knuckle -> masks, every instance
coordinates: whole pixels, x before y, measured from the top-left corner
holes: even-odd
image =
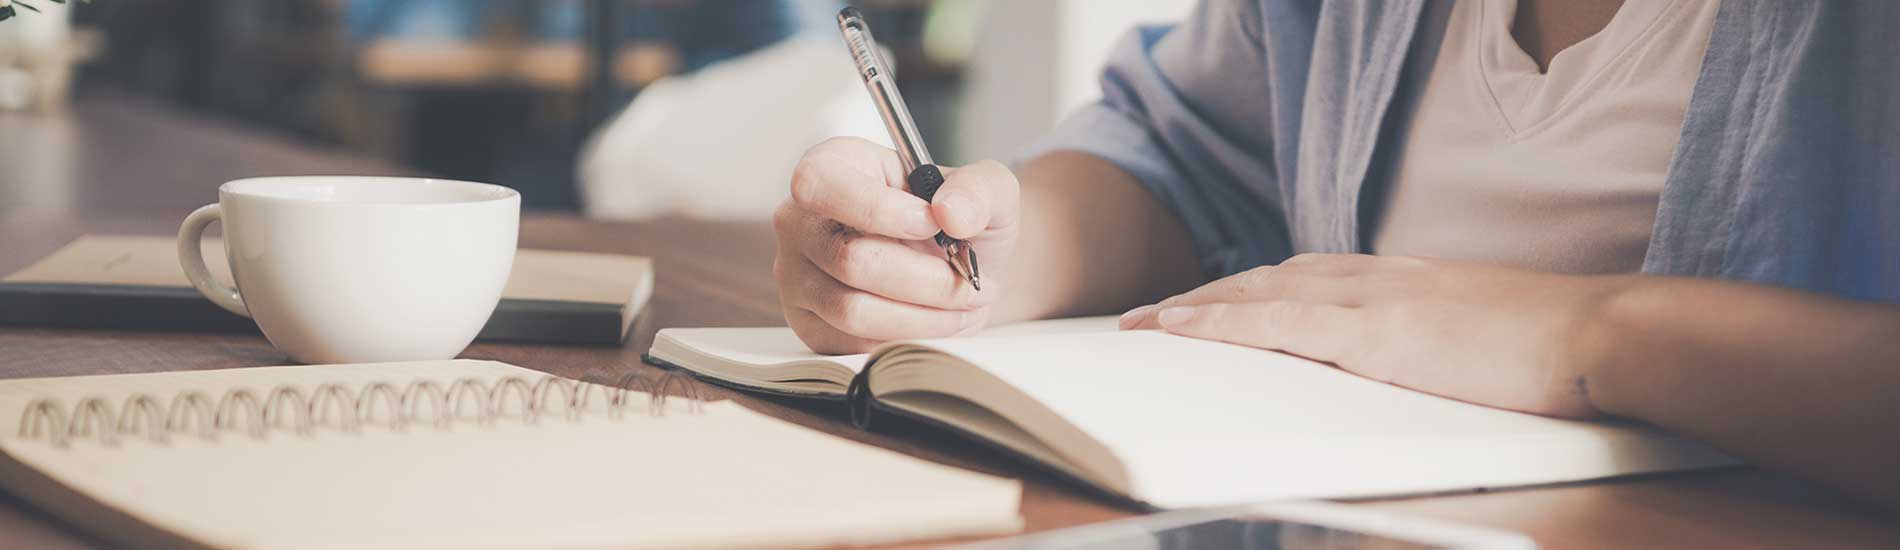
[[[871,231],[887,230],[880,225],[886,224],[885,220],[892,219],[895,215],[887,215],[890,210],[887,206],[887,201],[874,201],[866,201],[858,206],[858,219],[862,220],[864,224],[872,226],[863,229]]]
[[[803,219],[803,212],[791,198],[781,202],[772,215],[772,223],[775,233],[782,237],[795,235]]]
[[[818,158],[816,150],[807,153],[798,163],[793,171],[790,187],[792,200],[795,204],[808,206],[814,204],[819,199],[822,192],[822,177]]]
[[[853,335],[861,335],[867,333],[874,323],[871,317],[875,305],[870,295],[862,292],[847,292],[839,295],[833,302],[831,306],[835,317],[834,326],[845,333]]]
[[[850,286],[860,286],[873,276],[882,253],[868,240],[862,238],[840,239],[831,260],[836,270],[834,271],[840,280]]]

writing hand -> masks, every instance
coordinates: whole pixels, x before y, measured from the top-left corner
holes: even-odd
[[[990,308],[1008,287],[1006,275],[1017,233],[1018,184],[1014,175],[1000,163],[989,161],[944,170],[945,181],[929,204],[905,191],[906,174],[895,152],[860,138],[834,138],[809,149],[793,173],[790,196],[773,217],[779,245],[773,268],[787,322],[807,345],[820,353],[859,353],[887,340],[965,335],[986,325]],[[983,291],[975,291],[947,263],[942,249],[931,239],[939,231],[970,241],[983,260]]]

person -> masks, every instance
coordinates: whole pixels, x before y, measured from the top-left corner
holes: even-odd
[[[1563,418],[1628,417],[1699,438],[1764,467],[1786,469],[1886,505],[1900,504],[1900,421],[1900,230],[1900,68],[1889,55],[1900,34],[1900,3],[1842,2],[1480,0],[1452,3],[1207,0],[1177,27],[1139,29],[1121,43],[1102,76],[1104,99],[1075,114],[1014,168],[990,160],[953,168],[929,204],[902,191],[904,174],[893,152],[858,140],[833,140],[810,149],[791,176],[791,196],[774,217],[780,244],[774,267],[787,322],[814,351],[851,354],[891,339],[966,335],[995,324],[1036,318],[1124,312],[1122,328],[1159,330],[1301,355],[1377,380],[1461,400]],[[973,242],[985,269],[981,292],[960,282],[928,239],[939,230]]]

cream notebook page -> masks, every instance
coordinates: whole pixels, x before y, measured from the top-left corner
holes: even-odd
[[[29,400],[54,397],[70,408],[79,398],[98,396],[115,405],[133,393],[151,394],[164,404],[181,392],[198,391],[214,399],[229,389],[249,387],[261,397],[272,387],[407,381],[514,376],[539,381],[540,373],[494,362],[454,361],[394,364],[272,368],[0,381],[0,451],[79,492],[187,539],[222,547],[449,546],[631,546],[786,545],[844,543],[1011,531],[1019,527],[1017,483],[945,467],[792,426],[726,402],[707,403],[695,414],[678,398],[668,401],[663,414],[591,415],[572,423],[560,415],[545,416],[531,426],[504,416],[488,427],[465,421],[446,431],[415,424],[402,433],[371,427],[353,435],[322,429],[305,436],[278,429],[262,440],[226,430],[213,441],[175,434],[166,445],[127,435],[112,447],[81,436],[64,448],[14,431]],[[64,489],[11,487],[31,498],[56,498]]]
[[[954,355],[1021,391],[1112,452],[1129,475],[1131,497],[1163,507],[1201,506],[1289,498],[1342,498],[1569,481],[1633,473],[1734,464],[1733,460],[1707,447],[1640,426],[1563,420],[1479,406],[1395,387],[1290,355],[1148,331],[929,340],[917,345]],[[881,394],[874,370],[871,391]]]
[[[772,371],[793,371],[809,365],[834,365],[844,372],[855,373],[862,370],[868,354],[824,355],[811,351],[791,329],[783,327],[746,327],[742,328],[670,328],[662,330],[659,337],[696,352],[739,364],[759,371],[748,377],[763,380],[783,379]],[[1063,334],[1087,332],[1109,332],[1117,330],[1118,316],[1100,316],[1036,321],[1006,325],[986,330],[971,338],[1034,334]],[[684,364],[688,368],[708,369],[712,365]],[[835,382],[840,392],[848,376]],[[665,355],[656,350],[655,356]],[[676,358],[660,357],[666,361]]]

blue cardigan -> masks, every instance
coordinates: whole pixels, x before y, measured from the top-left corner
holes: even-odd
[[[1178,26],[1138,28],[1116,48],[1102,78],[1104,99],[1072,115],[1030,154],[1057,149],[1079,150],[1106,158],[1131,174],[1178,214],[1192,235],[1209,276],[1218,277],[1306,252],[1365,252],[1360,199],[1384,185],[1382,134],[1424,1],[1207,0]],[[1725,0],[1719,10],[1661,197],[1644,273],[1753,281],[1865,300],[1900,302],[1900,2],[1877,0],[1791,1]]]

